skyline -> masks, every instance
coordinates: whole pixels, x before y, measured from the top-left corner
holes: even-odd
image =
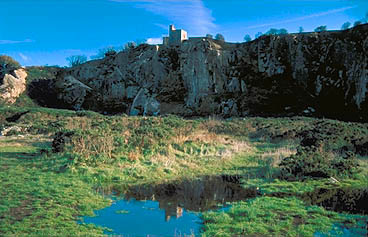
[[[182,1],[166,0],[65,0],[61,3],[55,0],[1,0],[0,9],[7,9],[0,17],[0,54],[9,55],[25,66],[36,65],[67,65],[66,57],[73,55],[82,54],[89,57],[97,54],[98,49],[109,46],[121,46],[130,41],[146,39],[148,43],[154,44],[161,43],[162,37],[168,34],[168,25],[173,24],[178,28],[187,30],[189,37],[204,36],[208,33],[214,35],[218,33],[223,34],[227,42],[243,42],[244,35],[249,34],[253,38],[259,32],[265,32],[272,28],[286,28],[290,33],[297,32],[300,26],[306,31],[312,31],[320,25],[327,25],[328,30],[339,30],[342,24],[348,21],[353,23],[363,18],[368,10],[368,2],[363,0],[267,0],[252,1],[248,0],[231,0],[226,2],[217,0],[186,0]]]

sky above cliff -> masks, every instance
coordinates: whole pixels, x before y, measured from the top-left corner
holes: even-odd
[[[110,46],[121,46],[130,41],[146,39],[148,43],[160,43],[162,36],[167,34],[169,24],[174,24],[178,28],[185,29],[189,36],[204,36],[208,33],[215,35],[219,33],[225,36],[226,41],[235,42],[242,42],[245,35],[249,34],[253,38],[257,32],[265,32],[272,28],[285,28],[290,32],[297,32],[301,25],[305,31],[313,31],[317,26],[326,25],[329,30],[335,30],[340,29],[342,24],[348,21],[352,23],[365,17],[368,7],[368,0],[200,0],[186,0],[182,1],[172,0],[0,0],[0,54],[10,55],[24,65],[67,65],[66,56],[83,54],[89,56],[96,54],[99,48]]]

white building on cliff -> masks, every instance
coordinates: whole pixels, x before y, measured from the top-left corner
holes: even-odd
[[[188,35],[186,31],[181,29],[175,29],[174,25],[170,25],[169,28],[169,36],[167,37],[163,37],[163,45],[167,45],[165,46],[172,45],[178,45],[182,43],[182,41],[187,40],[188,40]]]

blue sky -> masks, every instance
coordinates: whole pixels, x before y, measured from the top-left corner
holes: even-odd
[[[317,26],[327,25],[328,29],[340,29],[342,24],[347,21],[354,22],[363,18],[368,10],[368,0],[186,0],[182,1],[176,0],[0,0],[0,53],[12,56],[23,65],[59,65],[63,66],[67,64],[66,56],[82,54],[89,56],[96,54],[99,48],[110,46],[123,46],[126,42],[141,39],[147,39],[149,43],[158,43],[162,36],[167,34],[168,25],[173,23],[177,27],[188,31],[189,36],[203,36],[209,33],[214,35],[219,32],[225,36],[226,41],[235,42],[241,42],[246,33],[253,37],[258,32],[265,32],[271,28],[285,28],[290,32],[297,32],[300,25],[307,31],[313,31]]]

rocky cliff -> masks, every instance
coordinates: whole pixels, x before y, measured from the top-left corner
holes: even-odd
[[[27,74],[25,70],[21,68],[22,69],[17,69],[3,75],[3,77],[0,77],[0,103],[4,103],[11,104],[15,103],[17,99],[26,89],[26,82]]]
[[[133,115],[153,115],[171,113],[186,116],[202,116],[216,114],[227,116],[236,116],[259,115],[271,116],[305,114],[312,114],[342,119],[368,121],[368,24],[344,31],[264,36],[247,43],[227,43],[205,38],[193,38],[176,47],[144,45],[116,54],[112,54],[101,60],[96,60],[59,72],[55,86],[59,98],[67,107],[75,109],[89,109],[102,112],[123,112]]]

